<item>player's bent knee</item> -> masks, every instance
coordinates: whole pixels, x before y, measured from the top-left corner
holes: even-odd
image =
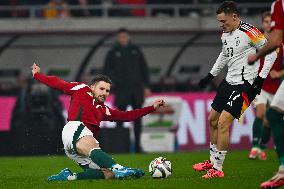
[[[208,118],[209,126],[214,127],[212,128],[217,128],[218,120],[219,119],[213,116],[209,116]]]
[[[90,151],[95,148],[99,148],[99,146],[96,139],[94,137],[90,136],[85,136],[81,138],[76,142],[76,148],[77,152],[83,155],[88,156],[89,156]]]

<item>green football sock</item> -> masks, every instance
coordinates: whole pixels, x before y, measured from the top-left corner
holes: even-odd
[[[271,131],[270,127],[264,127],[262,132],[262,136],[261,137],[259,147],[260,145],[260,149],[264,150],[266,147],[266,145],[269,141],[271,135]]]
[[[279,158],[280,164],[281,165],[283,165],[284,167],[284,156],[283,156]]]
[[[108,155],[108,154],[104,152],[100,149],[93,149],[90,154],[90,157],[93,162],[96,163],[99,167],[104,168],[113,168],[111,167],[117,163],[112,159],[112,157]]]
[[[284,139],[283,141],[284,135],[284,127],[283,114],[282,114],[277,111],[273,109],[269,108],[266,113],[269,124],[270,125],[273,137],[274,143],[276,147],[276,151],[278,155],[280,162],[280,164],[284,163]]]
[[[259,145],[259,141],[261,137],[262,129],[263,125],[262,127],[262,120],[260,118],[256,117],[255,117],[253,125],[253,132],[252,136],[253,138],[252,143],[252,147],[258,147]]]
[[[97,169],[87,169],[83,172],[76,173],[76,179],[79,180],[94,179],[105,179],[105,177],[102,171],[101,171]]]

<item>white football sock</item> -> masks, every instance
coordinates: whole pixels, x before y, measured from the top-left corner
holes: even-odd
[[[216,145],[210,142],[210,160],[211,164],[214,164],[215,160],[215,155],[217,151],[216,146]]]
[[[215,159],[213,167],[214,168],[220,171],[222,171],[223,165],[223,163],[225,159],[225,157],[227,153],[227,151],[219,151],[217,148],[216,150]]]
[[[119,164],[114,164],[111,168],[111,170],[119,170],[125,167]]]
[[[68,180],[76,180],[77,178],[77,177],[76,173],[72,173],[74,174],[68,176],[67,179]]]

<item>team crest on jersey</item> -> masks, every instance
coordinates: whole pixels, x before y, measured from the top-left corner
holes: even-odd
[[[235,38],[236,44],[236,46],[239,46],[240,42],[240,38],[238,37]]]

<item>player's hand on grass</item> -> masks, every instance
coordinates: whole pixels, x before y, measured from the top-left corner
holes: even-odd
[[[99,169],[101,170],[104,175],[105,179],[113,179],[114,178],[114,174],[111,170],[104,168]]]
[[[203,89],[209,84],[214,77],[211,73],[208,73],[208,75],[199,81],[198,86]]]
[[[31,67],[32,68],[32,72],[33,78],[35,74],[40,72],[40,67],[38,66],[34,63]]]
[[[155,109],[156,110],[165,105],[165,101],[161,99],[157,100],[153,103],[154,110]]]

